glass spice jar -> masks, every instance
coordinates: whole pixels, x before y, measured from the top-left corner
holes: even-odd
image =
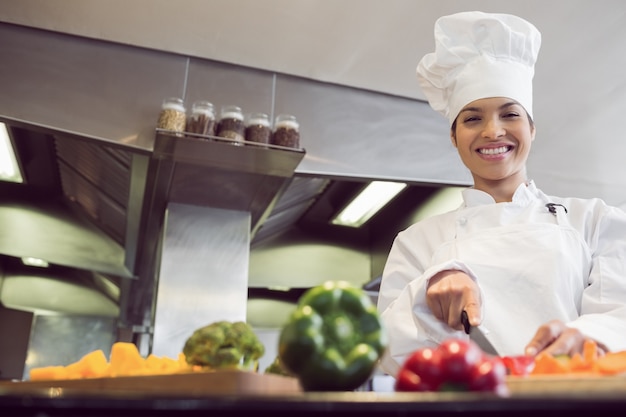
[[[299,124],[296,119],[295,116],[286,114],[279,114],[275,119],[274,129],[271,142],[274,145],[293,148],[299,148],[300,133],[299,132]]]
[[[220,118],[217,127],[216,135],[219,137],[235,140],[233,144],[242,146],[245,139],[245,133],[244,116],[240,107],[233,105],[229,105],[221,107]]]
[[[161,129],[177,132],[177,136],[182,136],[182,132],[185,132],[186,122],[186,112],[183,100],[175,97],[165,98],[162,104],[160,113],[158,118],[157,127]]]
[[[212,103],[204,100],[193,102],[191,113],[187,120],[186,131],[192,133],[211,136],[215,135],[215,120],[214,107]]]
[[[245,137],[247,142],[251,142],[265,144],[269,144],[271,139],[272,132],[271,130],[269,116],[264,113],[254,113],[249,115],[246,121]]]

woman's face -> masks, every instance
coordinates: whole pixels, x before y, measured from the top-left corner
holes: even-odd
[[[535,128],[525,110],[520,104],[513,100],[502,97],[495,97],[476,100],[465,106],[458,115],[451,134],[452,140],[463,162],[473,175],[475,183],[499,181],[510,179],[520,183],[526,180],[526,171],[525,167],[531,146],[535,136]]]

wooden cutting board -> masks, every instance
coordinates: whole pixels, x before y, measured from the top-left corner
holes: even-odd
[[[229,370],[225,371],[204,372],[148,376],[135,376],[108,378],[98,378],[67,380],[44,381],[0,382],[0,390],[5,390],[13,392],[33,392],[43,389],[65,389],[82,393],[134,393],[164,396],[170,395],[179,396],[199,396],[233,394],[285,394],[298,393],[302,391],[297,379],[278,375]]]
[[[578,374],[573,374],[569,375],[548,375],[520,377],[507,377],[507,384],[511,394],[572,394],[597,393],[601,392],[606,393],[626,393],[626,376],[622,375],[614,376],[601,376]]]
[[[203,396],[236,394],[255,395],[275,395],[298,394],[303,392],[297,379],[273,374],[263,374],[231,370],[210,372],[149,376],[141,376],[49,381],[0,382],[0,392],[36,393],[42,390],[59,389],[84,394],[100,394],[123,393],[159,396]],[[556,394],[572,395],[594,393],[626,393],[626,376],[592,376],[582,375],[560,376],[549,376],[507,377],[507,384],[511,394],[551,396]]]

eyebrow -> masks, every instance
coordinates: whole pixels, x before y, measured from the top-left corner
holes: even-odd
[[[482,107],[467,107],[462,109],[459,113],[459,114],[463,112],[471,112],[473,111],[478,112],[482,111]],[[514,101],[509,102],[505,103],[499,107],[499,111],[504,109],[513,106],[518,105],[520,104]]]

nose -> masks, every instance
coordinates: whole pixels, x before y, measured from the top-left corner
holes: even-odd
[[[499,118],[492,118],[485,120],[483,131],[483,137],[490,139],[496,139],[501,137],[505,135],[506,133],[505,129],[503,124]]]

